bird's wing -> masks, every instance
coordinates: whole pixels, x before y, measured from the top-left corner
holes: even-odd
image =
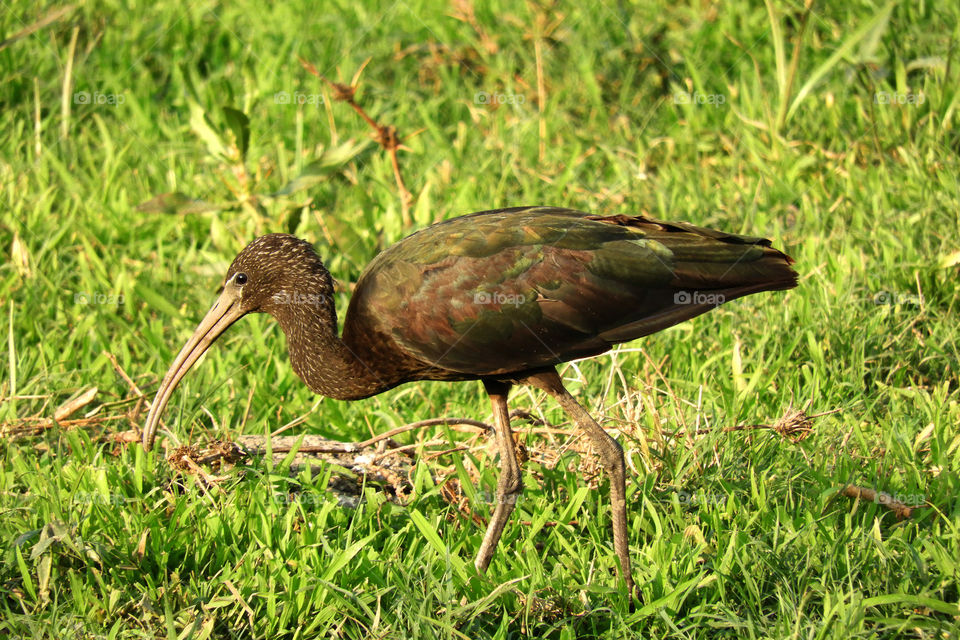
[[[728,234],[683,223],[665,223],[638,216],[594,216],[565,209],[519,208],[487,212],[456,218],[414,234],[379,255],[365,271],[355,291],[347,318],[344,339],[349,343],[364,340],[386,342],[373,351],[388,352],[396,346],[408,356],[438,369],[477,375],[492,375],[537,368],[600,353],[617,343],[647,335],[707,311],[728,300],[759,291],[789,288],[796,284],[796,274],[789,266],[790,259],[762,239]]]

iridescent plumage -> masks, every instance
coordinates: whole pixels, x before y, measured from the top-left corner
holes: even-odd
[[[486,569],[521,487],[506,403],[511,384],[529,384],[547,391],[594,441],[610,480],[615,546],[624,580],[633,589],[627,545],[623,452],[564,388],[553,367],[563,362],[602,353],[616,344],[645,336],[706,312],[723,303],[753,293],[791,288],[798,282],[790,258],[763,239],[724,233],[683,223],[666,223],[639,216],[596,216],[573,210],[543,207],[521,207],[472,214],[436,224],[408,237],[379,254],[361,275],[346,314],[342,340],[338,333],[332,278],[309,243],[282,233],[257,238],[236,257],[227,272],[223,293],[177,357],[159,389],[144,430],[144,447],[151,447],[161,413],[178,381],[216,338],[235,321],[250,311],[271,313],[286,334],[293,369],[313,391],[338,399],[361,399],[415,380],[482,380],[493,402],[502,471],[498,489],[498,502],[476,561],[478,569]]]

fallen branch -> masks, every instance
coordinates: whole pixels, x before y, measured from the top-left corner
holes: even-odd
[[[848,485],[842,489],[838,493],[842,495],[862,501],[873,502],[880,504],[894,512],[897,520],[903,520],[910,517],[914,508],[907,505],[895,499],[885,492],[879,492],[875,490],[854,485]]]
[[[127,415],[114,415],[112,416],[98,416],[66,420],[56,420],[52,418],[36,417],[23,418],[15,422],[7,422],[0,425],[0,437],[9,437],[14,438],[27,436],[38,435],[49,429],[58,426],[68,430],[72,428],[94,426],[110,420],[126,419]]]
[[[77,411],[91,403],[98,393],[98,387],[92,387],[75,398],[66,402],[56,409],[54,413],[54,421],[61,422]]]
[[[416,429],[440,425],[454,426],[459,425],[466,425],[481,428],[485,430],[493,430],[492,426],[484,422],[467,418],[436,418],[418,421],[388,431],[355,445],[360,448],[370,446],[380,441],[404,432]]]

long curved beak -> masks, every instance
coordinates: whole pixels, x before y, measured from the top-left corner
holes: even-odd
[[[228,282],[220,296],[199,324],[170,367],[163,380],[152,403],[143,432],[142,442],[144,449],[149,451],[152,447],[161,415],[179,382],[201,356],[222,333],[245,313],[241,308],[240,289],[232,282]]]

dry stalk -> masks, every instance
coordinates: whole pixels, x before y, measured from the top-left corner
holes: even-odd
[[[403,145],[401,139],[393,125],[381,125],[368,115],[362,107],[355,101],[356,84],[360,74],[369,60],[363,64],[350,84],[337,83],[330,80],[318,72],[314,65],[300,57],[301,64],[307,71],[327,84],[333,92],[333,100],[348,103],[374,131],[374,138],[389,155],[400,197],[401,205],[401,217],[404,228],[412,227],[412,219],[410,211],[413,201],[413,196],[407,188],[401,173],[398,157],[398,150],[411,150]]]

